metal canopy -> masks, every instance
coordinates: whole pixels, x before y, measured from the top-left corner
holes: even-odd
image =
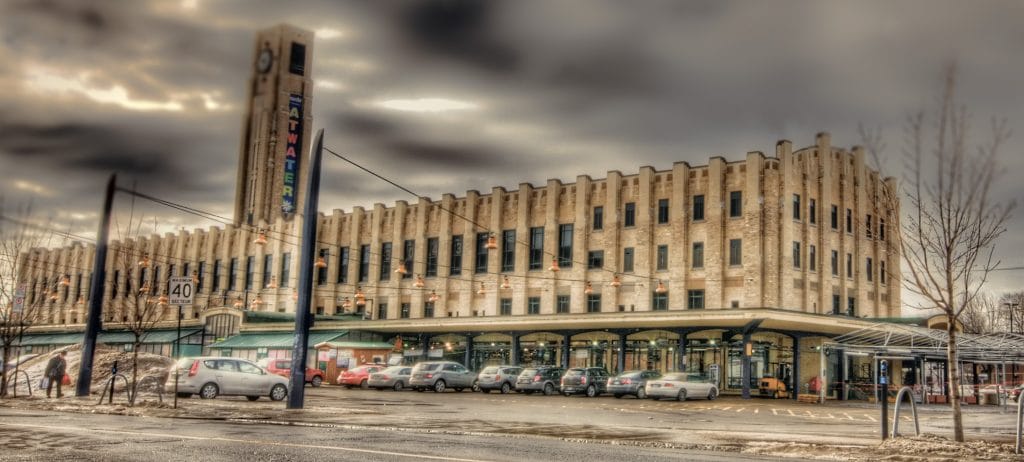
[[[945,358],[949,337],[946,331],[917,326],[886,323],[879,323],[839,336],[825,342],[830,348],[880,355],[895,355]],[[1024,335],[1006,333],[986,334],[982,335],[959,333],[956,338],[959,359],[963,361],[987,361],[1020,362],[1024,361]]]

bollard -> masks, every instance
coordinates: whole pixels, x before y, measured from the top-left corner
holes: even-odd
[[[888,374],[888,361],[883,359],[879,361],[879,373],[878,382],[880,386],[878,399],[881,406],[881,436],[883,441],[887,439],[888,435],[888,408],[887,404]]]

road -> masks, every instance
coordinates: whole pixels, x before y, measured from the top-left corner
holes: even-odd
[[[745,400],[730,396],[714,401],[662,401],[507,394],[394,392],[326,387],[307,390],[306,409],[287,411],[282,403],[222,397],[214,400],[184,399],[177,410],[153,402],[138,407],[96,406],[94,400],[0,400],[0,460],[146,460],[152,462],[178,460],[252,461],[263,460],[484,460],[488,461],[717,460],[776,460],[781,456],[815,457],[842,447],[857,449],[878,446],[878,406],[836,403],[822,405],[802,404],[787,400]],[[1008,441],[1013,439],[1014,415],[993,407],[969,407],[964,415],[968,436]],[[920,412],[923,432],[950,434],[948,410],[938,406],[927,406]],[[801,451],[775,452],[758,451],[771,444],[799,446]],[[905,431],[913,431],[912,422],[904,419]],[[93,413],[138,414],[134,416]]]

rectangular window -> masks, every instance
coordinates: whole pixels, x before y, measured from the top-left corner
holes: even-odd
[[[339,271],[337,277],[337,283],[348,283],[349,279],[348,275],[349,271],[350,250],[349,247],[341,247],[339,253]]]
[[[191,276],[190,267],[191,269],[191,263],[186,261],[183,265],[183,270],[181,276]],[[143,278],[145,278],[145,269],[143,272]]]
[[[435,237],[436,238],[428,238],[427,243],[427,256],[425,274],[426,277],[436,277],[438,273],[438,263],[439,239]]]
[[[386,320],[387,318],[387,304],[385,303],[379,303],[377,307],[377,319],[382,320]]]
[[[424,305],[424,318],[433,318],[435,315],[435,302],[426,302]]]
[[[657,218],[659,224],[665,224],[669,222],[669,199],[658,199],[658,209]]]
[[[506,272],[514,271],[515,263],[515,256],[516,234],[516,230],[504,230],[502,233],[502,250],[501,271]]]
[[[359,271],[358,278],[359,282],[367,282],[369,273],[370,263],[370,246],[366,244],[360,246],[360,254]]]
[[[590,251],[588,254],[588,269],[598,269],[598,270],[603,268],[603,250],[598,250],[596,251]]]
[[[730,191],[730,196],[729,217],[742,217],[742,191]]]
[[[282,256],[281,269],[280,274],[281,280],[279,283],[279,287],[288,287],[290,283],[290,272],[291,262],[290,253],[283,253]]]
[[[668,292],[659,293],[654,291],[652,301],[652,311],[663,311],[668,310]]]
[[[801,247],[799,242],[794,241],[792,250],[793,264],[794,268],[800,269],[801,265],[801,251],[800,247]]]
[[[115,270],[113,276],[111,284],[111,299],[117,296],[120,294],[119,289],[120,274],[120,270]],[[33,303],[37,302],[38,297],[33,297]],[[45,286],[42,288],[45,290]]]
[[[529,269],[534,270],[541,269],[543,264],[544,232],[544,227],[534,227],[530,229],[530,233]]]
[[[730,266],[742,266],[742,239],[731,239],[729,242],[729,261]]]
[[[403,263],[407,272],[402,275],[402,279],[408,279],[412,277],[414,270],[415,248],[415,240],[405,240],[403,244]]]
[[[564,224],[559,225],[558,262],[560,267],[564,268],[568,268],[572,266],[573,240],[573,224]]]
[[[848,316],[852,317],[856,317],[855,301],[855,297],[848,297],[847,314]]]
[[[705,291],[701,289],[699,290],[687,290],[688,298],[688,309],[704,309],[704,295]]]
[[[695,221],[700,221],[704,220],[704,195],[695,195],[693,199],[693,208],[692,219]]]
[[[694,242],[692,246],[692,253],[691,257],[692,261],[692,268],[703,268],[703,259],[704,261],[703,251],[704,249],[703,242]]]
[[[304,76],[304,70],[306,50],[306,46],[303,44],[295,42],[291,42],[291,50],[289,64],[289,73],[297,75]]]
[[[487,273],[488,259],[488,250],[486,246],[490,233],[485,232],[481,232],[476,235],[475,260],[475,265],[474,269],[476,274]]]
[[[810,224],[816,224],[816,200],[812,198],[809,201],[809,208],[808,219]]]
[[[556,312],[560,314],[570,313],[570,295],[558,295],[556,299]]]
[[[246,290],[253,290],[253,284],[255,268],[255,256],[246,256],[246,266],[245,273],[244,286]]]
[[[272,278],[273,260],[273,254],[268,254],[264,256],[263,268],[262,281],[263,287],[269,286]],[[200,264],[200,268],[202,268],[202,264]]]
[[[873,262],[872,258],[868,257],[866,261],[866,273],[867,281],[870,281],[869,282],[873,281]]]
[[[408,319],[410,316],[411,308],[411,304],[409,303],[401,303],[400,306],[400,318],[403,319]]]
[[[238,257],[232,257],[230,261],[229,268],[229,273],[228,290],[233,292],[237,290],[237,285]],[[169,274],[173,274],[173,264],[169,272]]]
[[[623,272],[630,273],[634,271],[634,247],[625,247],[623,253]]]
[[[380,261],[379,281],[389,281],[390,279],[392,254],[392,242],[385,242],[381,244]]]
[[[810,272],[816,271],[816,245],[810,245],[809,248],[808,264]]]
[[[587,313],[601,313],[601,294],[587,294],[586,299]]]
[[[847,255],[846,264],[846,277],[848,278],[852,278],[853,276],[853,265],[852,254],[848,253]]]
[[[528,314],[535,315],[540,313],[540,297],[529,297],[527,305],[528,310]]]
[[[592,230],[603,230],[603,206],[598,206],[593,208],[593,213]]]
[[[660,245],[657,247],[656,262],[656,270],[663,271],[668,269],[668,245]]]
[[[196,293],[201,293],[204,284],[206,272],[206,262],[201,260],[198,264],[198,280],[196,286],[196,290],[195,288]]]
[[[510,316],[512,313],[512,298],[502,298],[500,301],[500,315],[505,316]]]
[[[880,283],[884,285],[887,284],[886,263],[884,260],[880,262]]]
[[[830,213],[831,221],[831,227],[834,231],[838,229],[838,207],[835,205],[831,205],[831,215]]]
[[[852,210],[848,208],[846,210],[846,232],[848,233],[852,233],[853,231],[852,216]]]
[[[221,269],[222,263],[220,259],[216,259],[214,262],[213,275],[213,279],[212,284],[211,293],[215,293],[220,290]]]
[[[452,236],[449,272],[450,275],[460,275],[462,267],[463,240],[463,236],[459,235],[455,236]]]
[[[885,239],[885,220],[883,219],[879,219],[879,239],[884,241]]]
[[[631,227],[635,226],[635,203],[631,202],[625,204],[624,215],[624,227]]]
[[[329,267],[325,266],[321,268],[317,268],[316,281],[317,285],[322,285],[326,284],[327,280],[327,271]],[[318,254],[319,258],[322,258],[324,263],[328,265],[330,258],[329,249],[325,248],[320,249]]]
[[[838,276],[839,269],[838,264],[838,251],[832,249],[831,254],[831,272],[833,276]]]
[[[801,198],[799,194],[793,194],[793,220],[801,220]]]
[[[833,294],[832,299],[832,315],[841,315],[841,296],[838,294]]]
[[[873,237],[873,219],[872,215],[868,214],[866,217],[866,237],[870,239]]]

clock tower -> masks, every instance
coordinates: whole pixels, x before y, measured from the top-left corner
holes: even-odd
[[[243,123],[238,167],[234,219],[236,225],[262,226],[283,219],[291,219],[302,206],[304,199],[300,193],[300,186],[307,176],[306,156],[312,135],[312,72],[313,32],[287,25],[278,26],[258,32],[254,46],[246,112]]]

